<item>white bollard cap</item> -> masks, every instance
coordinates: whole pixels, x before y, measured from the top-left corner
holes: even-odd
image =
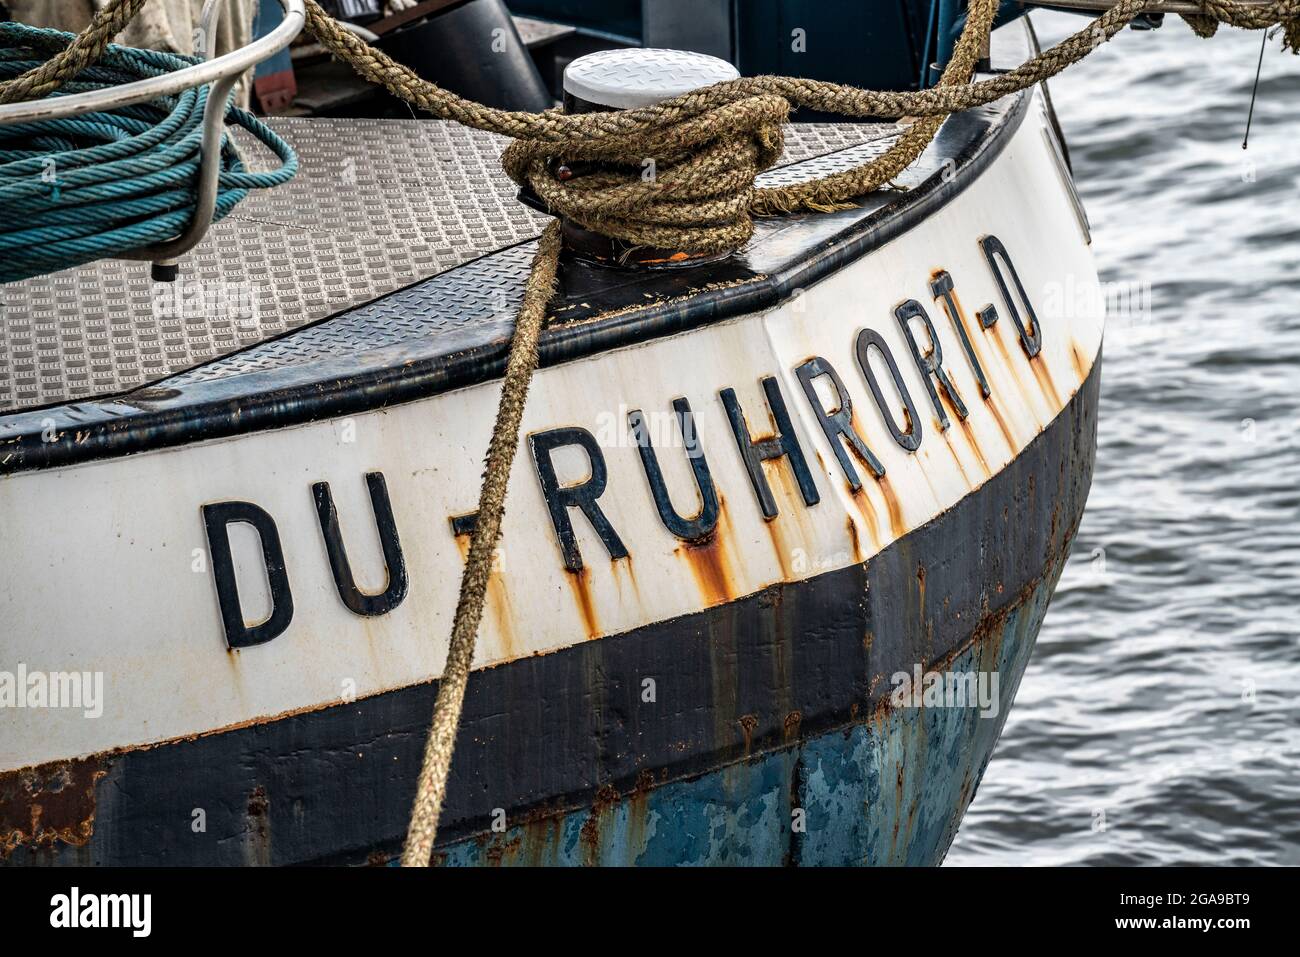
[[[616,109],[627,109],[650,105],[715,83],[738,78],[740,74],[733,65],[724,60],[704,54],[664,49],[631,48],[603,51],[578,57],[565,68],[564,89],[567,95],[589,104]]]

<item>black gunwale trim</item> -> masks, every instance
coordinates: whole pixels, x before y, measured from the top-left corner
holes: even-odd
[[[328,359],[222,380],[190,383],[170,390],[166,379],[117,398],[83,401],[0,416],[0,476],[58,467],[371,411],[495,379],[503,375],[510,336],[506,334],[452,353],[413,358],[401,343],[343,359]],[[895,200],[838,214],[816,214],[825,224],[856,216],[850,225],[813,244],[791,262],[768,273],[731,266],[722,276],[735,282],[623,311],[586,318],[570,305],[565,322],[551,327],[541,340],[538,363],[544,368],[631,344],[685,332],[734,317],[768,309],[919,225],[964,191],[999,156],[1027,114],[1031,95],[1027,90],[998,103],[951,116],[942,128],[935,147],[942,158],[921,182]],[[685,270],[656,270],[652,281],[671,287],[687,274]],[[596,267],[570,266],[578,279],[589,279]],[[57,439],[45,440],[52,427]]]

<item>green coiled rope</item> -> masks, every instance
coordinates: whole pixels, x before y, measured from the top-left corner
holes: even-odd
[[[114,256],[178,236],[193,219],[201,158],[202,120],[209,89],[201,87],[145,103],[71,117],[0,126],[0,284]],[[247,130],[280,159],[280,167],[270,172],[248,172],[228,134],[223,140],[219,184],[213,222],[229,214],[249,190],[283,185],[297,172],[297,157],[286,142],[248,112],[228,104],[226,120]],[[55,96],[115,86],[175,71],[199,60],[175,54],[110,45],[100,59],[63,86]],[[15,77],[37,66],[71,42],[75,35],[8,22],[0,24],[0,80]]]

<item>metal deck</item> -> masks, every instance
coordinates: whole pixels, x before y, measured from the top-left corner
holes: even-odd
[[[356,328],[339,338],[337,329],[302,339],[290,333],[496,251],[534,239],[548,219],[515,201],[515,187],[500,170],[499,158],[505,139],[439,121],[284,119],[271,124],[295,146],[302,162],[299,176],[286,187],[253,193],[184,260],[178,283],[152,284],[147,264],[110,260],[0,287],[0,414],[119,394],[189,371],[184,379],[213,379],[306,356],[345,354],[357,345]],[[783,168],[767,172],[762,182],[791,182],[857,163],[889,146],[900,128],[894,124],[815,124],[789,127]],[[531,250],[523,248],[502,263],[504,285],[476,290],[488,316],[509,309],[515,298],[503,291],[523,280]],[[365,331],[368,342],[436,334],[439,326],[416,317],[409,323]],[[266,160],[246,149],[250,167]]]

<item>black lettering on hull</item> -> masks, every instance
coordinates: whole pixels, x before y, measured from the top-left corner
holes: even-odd
[[[908,451],[915,452],[920,445],[922,434],[920,418],[890,350],[884,339],[874,329],[864,328],[858,335],[856,343],[856,355],[858,364],[866,380],[878,409],[892,436],[899,446]],[[886,363],[896,391],[904,405],[905,429],[900,429],[884,397],[883,392],[870,362],[870,352],[873,348],[880,352]]]
[[[844,446],[845,441],[876,478],[885,475],[884,467],[855,429],[852,420],[852,401],[842,381],[831,364],[824,357],[815,357],[800,364],[795,370],[811,408],[835,454],[851,490],[857,492],[862,484],[857,471]],[[836,406],[834,411],[826,411],[816,393],[815,379],[826,376],[834,390]]]
[[[274,519],[251,502],[229,501],[201,506],[226,642],[233,649],[269,642],[287,629],[295,612],[282,547]],[[569,511],[581,510],[613,561],[627,557],[628,549],[597,502],[608,485],[608,467],[596,437],[581,427],[563,427],[531,434],[528,442],[566,570],[577,573],[585,568]],[[378,470],[365,475],[388,578],[382,593],[364,593],[355,583],[329,482],[316,482],[311,490],[333,580],[343,604],[357,616],[378,617],[398,608],[409,592],[408,574],[384,476]],[[763,518],[773,520],[780,512],[765,472],[765,463],[776,461],[791,471],[806,508],[819,504],[820,496],[775,376],[760,377],[772,431],[755,439],[733,388],[722,388],[718,393]],[[681,396],[671,402],[695,482],[699,509],[686,518],[674,507],[645,415],[637,408],[626,416],[660,521],[671,534],[684,541],[701,541],[713,533],[720,521],[722,501],[700,443],[689,401]],[[856,425],[852,395],[827,359],[814,355],[792,369],[852,492],[862,489],[861,465],[879,480],[887,471]],[[924,429],[917,408],[886,339],[868,326],[857,333],[854,356],[876,406],[896,445],[911,453],[919,450]],[[940,389],[960,420],[970,415],[945,366],[940,337],[924,305],[910,298],[893,310],[929,396],[941,431],[951,426]],[[1000,307],[989,303],[975,313],[981,329],[993,328],[1003,307],[1011,317],[1026,355],[1032,359],[1041,353],[1040,323],[1006,248],[996,236],[986,235],[978,242],[1004,300]],[[265,621],[246,625],[239,597],[229,537],[229,524],[250,524],[258,534],[272,606]],[[990,398],[990,387],[965,326],[951,275],[943,269],[933,272],[929,288],[951,322],[984,398]],[[590,476],[575,485],[561,486],[552,458],[555,449],[576,445],[586,454]],[[881,355],[902,409],[901,423],[886,400],[883,379],[871,362],[873,349]],[[477,513],[450,517],[456,537],[473,534]],[[831,409],[824,406],[816,388],[820,378],[832,388]],[[918,337],[918,326],[924,326],[927,342]]]
[[[396,608],[406,597],[408,586],[407,572],[394,520],[384,477],[381,472],[371,472],[365,476],[386,566],[387,583],[384,592],[373,594],[364,593],[357,587],[342,538],[336,509],[328,482],[319,482],[311,486],[332,575],[338,592],[346,607],[357,615],[372,617],[384,614]]]
[[[819,494],[800,447],[776,378],[768,375],[760,380],[766,396],[770,414],[776,428],[775,434],[765,439],[753,440],[734,390],[728,387],[720,391],[719,395],[731,425],[736,443],[765,519],[775,518],[779,511],[763,471],[762,462],[787,457],[805,504],[811,507],[819,503]]]
[[[1022,347],[1030,360],[1041,352],[1041,326],[1019,276],[1004,245],[996,236],[988,235],[980,239],[979,243],[996,281],[1008,312],[1017,329]],[[999,259],[1004,263],[1027,314],[1028,326],[1023,319],[1012,295],[1002,268],[999,264]]]
[[[531,452],[567,570],[579,572],[584,568],[568,509],[577,508],[582,512],[598,535],[613,561],[629,556],[626,547],[598,505],[597,500],[606,488],[608,477],[605,459],[593,435],[585,429],[569,427],[531,434],[528,438]],[[587,454],[591,476],[579,485],[560,486],[551,456],[553,451],[561,446],[579,446]]]
[[[931,280],[931,293],[941,304],[957,334],[967,359],[977,380],[982,398],[987,399],[992,394],[984,372],[961,320],[959,309],[955,296],[953,280],[947,271],[941,270]],[[996,321],[997,315],[994,310],[988,324]],[[983,325],[985,315],[981,313],[979,319]]]
[[[695,478],[700,504],[699,510],[692,519],[683,518],[674,508],[641,410],[632,410],[627,417],[628,424],[638,444],[638,449],[654,502],[662,523],[674,536],[687,541],[696,541],[707,537],[716,527],[719,517],[719,502],[709,468],[698,439],[689,402],[683,397],[674,400],[673,405],[687,456]]]
[[[936,381],[951,401],[959,417],[965,419],[968,415],[968,411],[943,367],[943,354],[938,335],[933,323],[923,306],[914,299],[910,299],[895,308],[895,315],[908,343],[912,355],[931,399],[942,432],[950,428],[950,422],[935,386]],[[923,352],[910,320],[920,318],[929,340],[929,348]]]
[[[251,503],[240,500],[203,505],[202,509],[220,610],[228,646],[233,649],[249,647],[268,642],[284,632],[292,620],[294,608],[283,551],[275,522],[268,512]],[[263,561],[271,598],[271,612],[263,622],[250,626],[246,626],[239,597],[228,527],[235,523],[244,523],[252,526],[259,536]]]

